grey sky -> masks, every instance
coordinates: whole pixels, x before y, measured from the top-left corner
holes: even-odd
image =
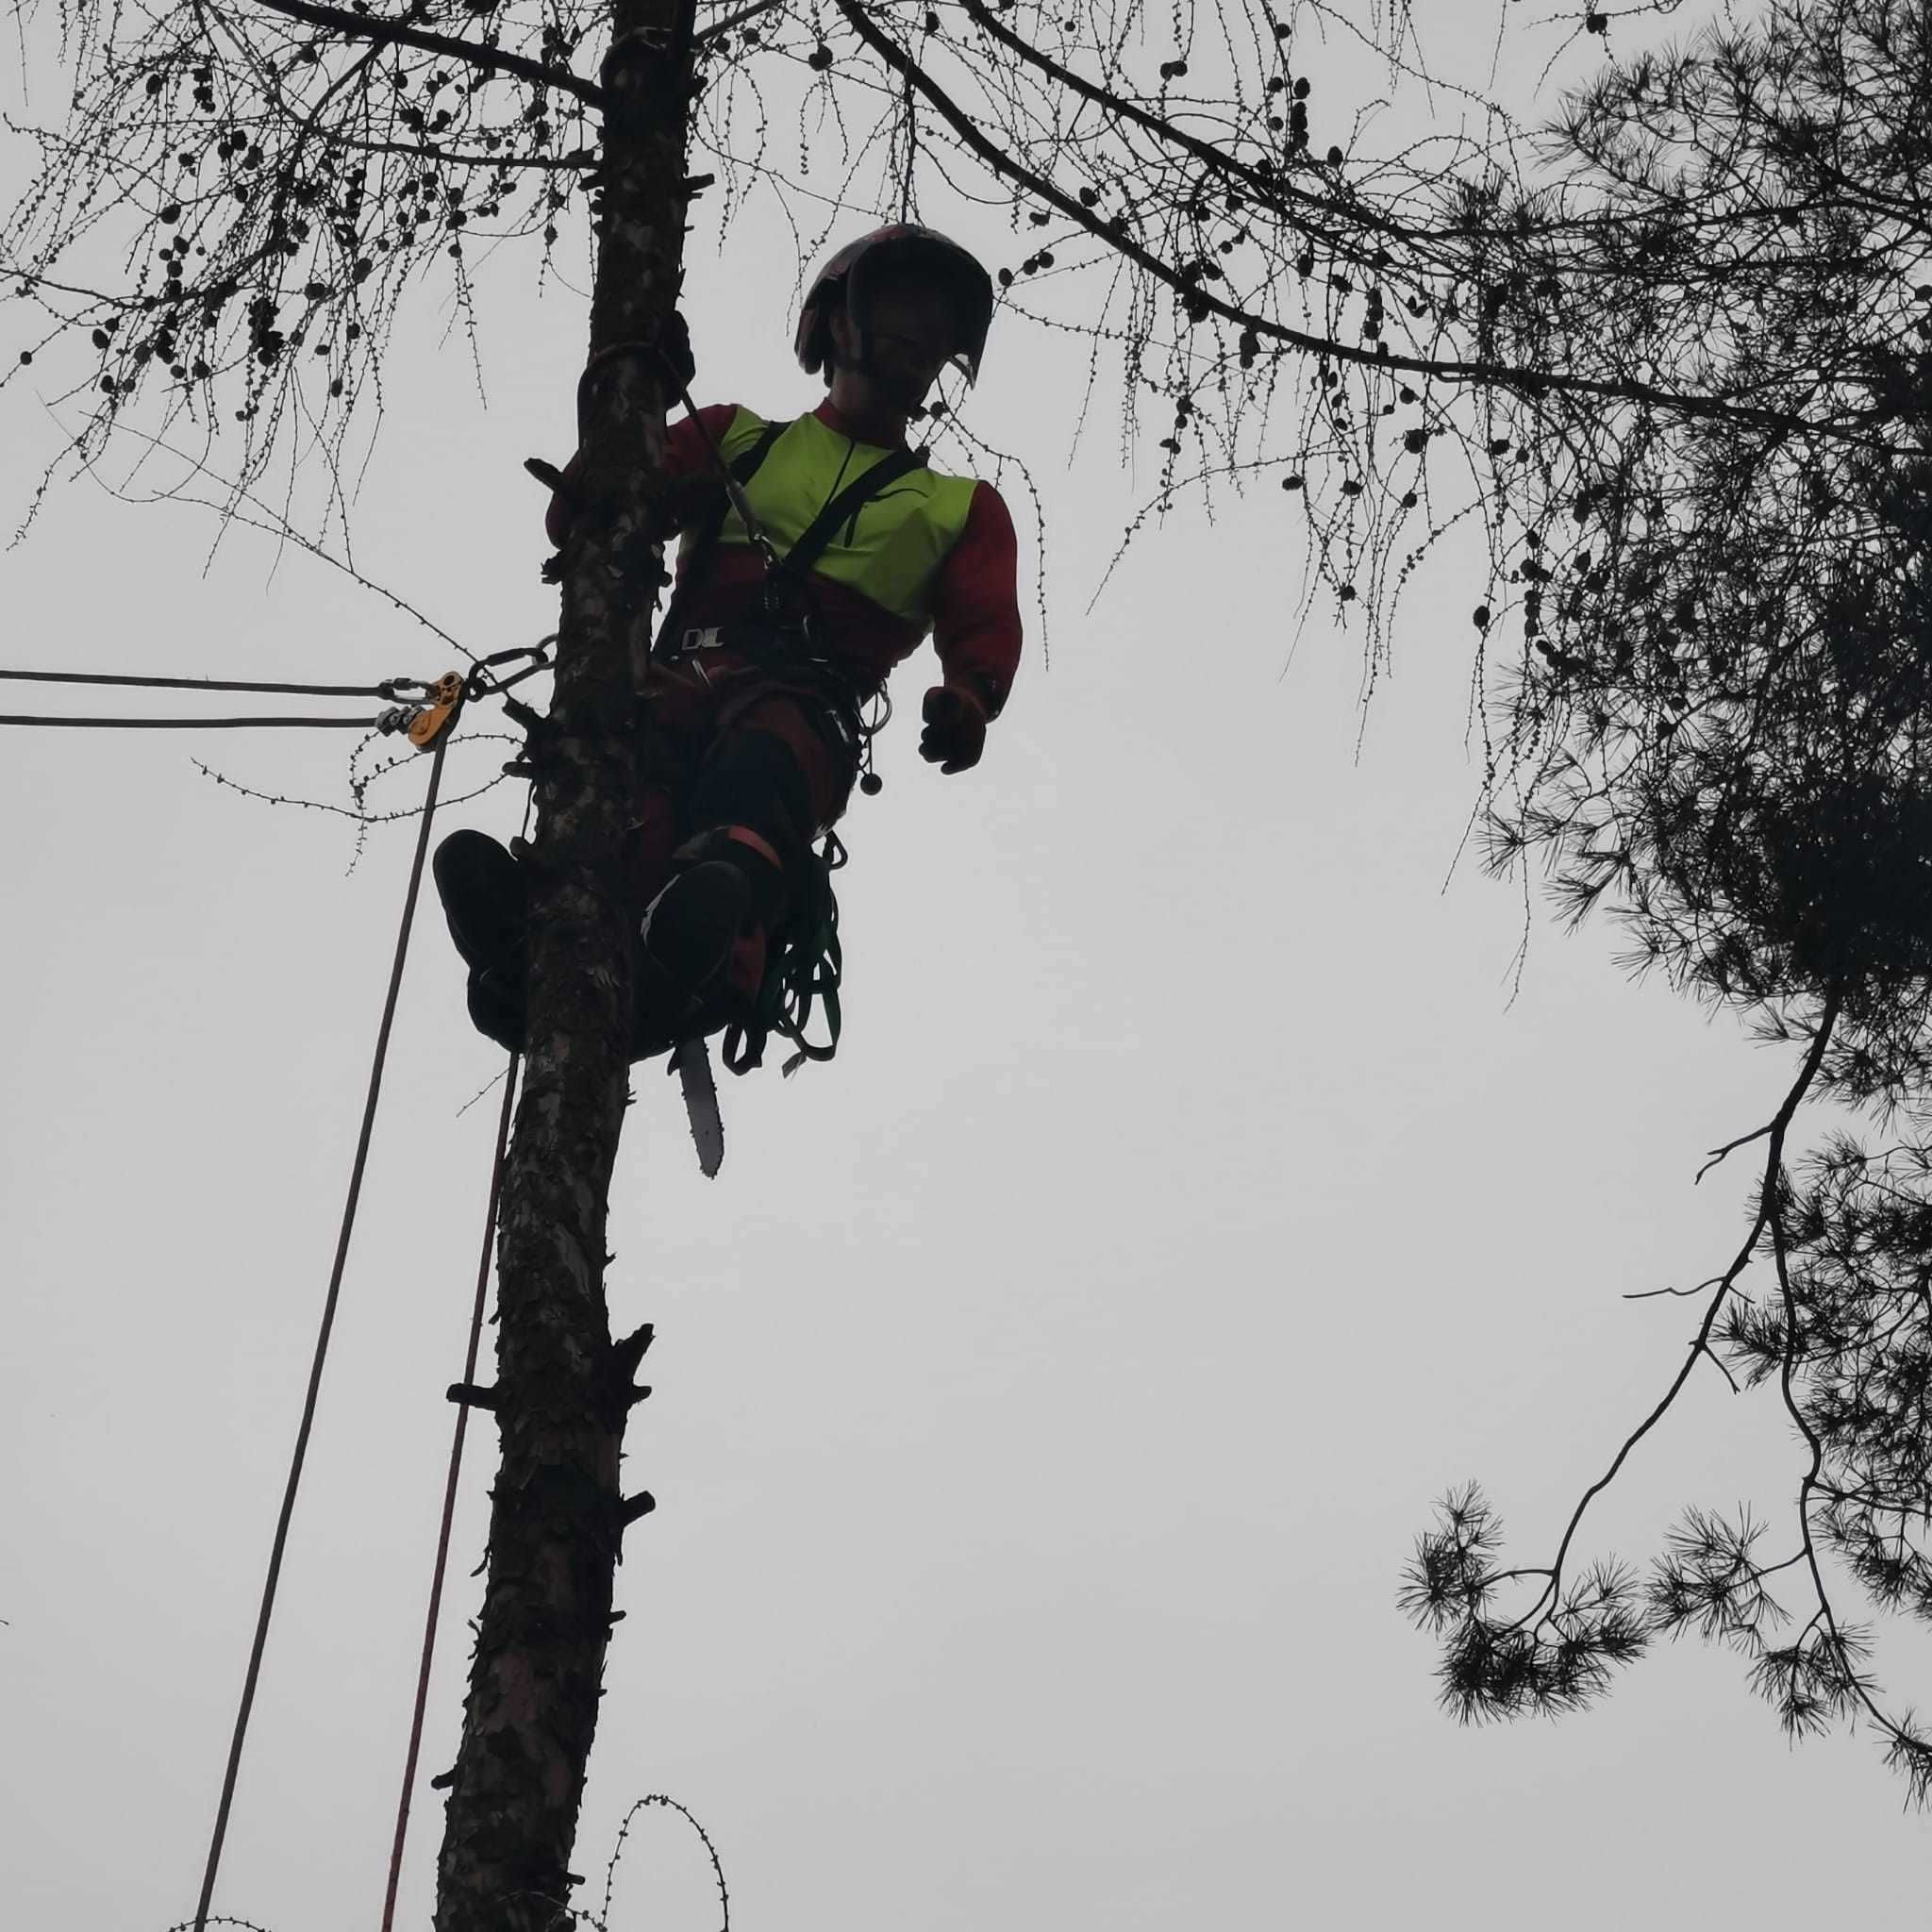
[[[1392,1610],[1397,1567],[1442,1487],[1480,1474],[1529,1555],[1676,1366],[1684,1309],[1619,1295],[1710,1274],[1738,1238],[1741,1171],[1690,1185],[1701,1151],[1767,1115],[1786,1063],[1613,967],[1607,928],[1566,941],[1539,921],[1513,1006],[1521,896],[1452,866],[1480,773],[1464,741],[1473,579],[1447,552],[1417,580],[1357,758],[1361,643],[1317,611],[1290,664],[1300,567],[1278,491],[1146,534],[1091,614],[1086,600],[1151,475],[1123,475],[1108,433],[1065,470],[1081,367],[1063,343],[996,328],[974,425],[1031,462],[1048,505],[1052,668],[1038,639],[982,768],[949,780],[919,765],[906,717],[882,741],[886,791],[847,821],[848,1038],[833,1066],[725,1083],[727,1165],[706,1184],[660,1066],[642,1067],[613,1198],[613,1319],[658,1324],[626,1467],[660,1506],[631,1536],[576,1870],[596,1876],[629,1799],[667,1790],[703,1818],[724,1854],[738,1925],[811,1932],[1441,1924],[1499,1928],[1877,1919],[1920,1904],[1928,1838],[1864,1739],[1786,1748],[1733,1661],[1687,1646],[1639,1668],[1602,1711],[1561,1724],[1461,1734],[1434,1709],[1431,1650]],[[408,854],[409,827],[382,828],[353,873],[347,822],[218,791],[190,755],[263,790],[341,801],[345,735],[10,733],[5,746],[8,1068],[0,1134],[9,1340],[0,1357],[0,1453],[13,1475],[0,1582],[0,1890],[15,1924],[142,1931],[190,1913],[326,1270]],[[429,908],[411,961],[371,1174],[217,1905],[283,1932],[372,1924],[378,1910],[494,1112],[457,1112],[499,1064],[462,1020],[459,971]],[[8,664],[349,679],[449,669],[448,650],[340,576],[239,529],[204,573],[213,520],[174,506],[126,509],[81,481],[0,562]],[[388,423],[356,509],[361,564],[480,650],[535,640],[553,621],[528,454],[566,455],[581,305],[493,278],[481,413],[458,329],[399,343]],[[1591,1545],[1643,1555],[1684,1500],[1786,1509],[1793,1461],[1770,1399],[1734,1403],[1712,1374],[1595,1517]],[[791,260],[746,236],[691,275],[701,398],[786,410],[812,400],[786,355]],[[660,1813],[636,1831],[614,1923],[690,1932],[717,1923],[697,1849]],[[453,1756],[493,1436],[473,1433],[424,1777]],[[9,518],[53,438],[31,395],[9,391],[0,433]],[[422,1788],[400,1924],[425,1924],[441,1807]],[[508,785],[443,822],[513,830],[522,799]],[[1907,1637],[1883,1653],[1890,1677],[1925,1656]],[[414,803],[420,766],[375,795]],[[894,687],[913,713],[928,659]]]

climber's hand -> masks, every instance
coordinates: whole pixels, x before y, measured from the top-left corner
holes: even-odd
[[[691,527],[702,526],[713,513],[722,513],[728,506],[724,485],[716,475],[708,470],[690,475],[668,478],[652,517],[652,533],[659,541]]]
[[[688,390],[695,377],[695,364],[688,324],[680,311],[674,309],[666,319],[658,340],[658,351],[666,372],[678,391]]]
[[[986,711],[975,694],[959,685],[948,684],[928,690],[923,705],[924,728],[920,744],[921,756],[929,762],[939,763],[944,774],[956,774],[970,769],[979,761],[984,748],[987,725]]]
[[[536,459],[526,459],[525,467],[537,479],[550,488],[552,494],[545,520],[546,534],[552,545],[560,550],[567,542],[582,505],[579,487],[582,468],[581,451],[573,456],[565,469],[559,472],[551,464]]]
[[[722,508],[724,496],[723,486],[716,476],[707,473],[666,479],[651,510],[648,532],[653,541],[664,541],[685,529],[703,523],[713,510]],[[583,506],[581,492],[582,452],[576,454],[563,472],[539,459],[527,459],[524,467],[553,490],[545,525],[548,540],[560,553],[568,543]],[[545,581],[560,581],[558,558],[545,568]]]

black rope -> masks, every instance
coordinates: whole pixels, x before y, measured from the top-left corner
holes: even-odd
[[[353,728],[369,731],[378,728],[378,717],[268,716],[135,718],[127,717],[0,714],[0,726],[39,726],[77,728],[152,728],[164,729],[278,727]]]
[[[335,685],[271,682],[117,674],[91,674],[0,669],[0,680],[169,690],[241,691],[261,694],[357,697],[392,699],[405,690],[421,691],[425,688],[422,680],[403,676],[372,685]]]
[[[469,1403],[458,1403],[409,1732],[379,1932],[391,1932],[420,1750],[469,1416]],[[487,1293],[521,1058],[512,1051],[508,1063],[488,1194],[488,1200],[461,1386],[475,1385]]]
[[[491,678],[489,682],[477,685],[478,694],[486,697],[507,691],[529,678],[554,669],[553,665],[546,658],[506,678]]]
[[[286,1543],[311,1429],[371,1141],[385,1063],[417,904],[445,753],[452,734],[447,729],[437,736],[416,846],[370,1073],[361,1124],[297,1434],[274,1540],[193,1926],[205,1932],[278,1584]]]

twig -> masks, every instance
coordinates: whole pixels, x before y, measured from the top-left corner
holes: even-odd
[[[438,34],[361,13],[313,4],[311,0],[258,0],[259,4],[272,12],[358,41],[407,45],[422,51],[441,54],[485,70],[509,74],[540,87],[555,88],[601,109],[605,100],[603,89],[569,71],[464,39]]]
[[[190,759],[198,771],[219,786],[237,791],[242,796],[275,806],[291,806],[342,816],[364,827],[408,820],[420,815],[422,807],[404,808],[391,812],[368,812],[325,801],[268,793],[232,779],[195,759]],[[508,774],[501,773],[468,793],[457,794],[442,801],[444,806],[454,806],[479,798],[505,781]]]
[[[1719,1277],[1712,1277],[1692,1287],[1687,1288],[1663,1287],[1647,1291],[1627,1292],[1621,1298],[1635,1301],[1666,1296],[1676,1297],[1693,1297],[1717,1285]]]
[[[722,1932],[729,1932],[729,1901],[722,1862],[716,1847],[695,1816],[679,1801],[666,1794],[653,1793],[641,1798],[632,1805],[622,1823],[607,1869],[605,1893],[601,1911],[595,1923],[601,1927],[608,1927],[616,1873],[632,1823],[641,1811],[652,1806],[676,1810],[697,1834],[710,1860],[719,1892],[724,1915]]]
[[[693,46],[702,49],[749,20],[772,10],[780,4],[780,0],[755,0],[755,4],[749,5],[711,25],[694,38]]]
[[[1749,408],[1720,396],[1684,395],[1626,378],[1614,381],[1490,361],[1452,361],[1384,352],[1300,330],[1242,308],[1185,279],[1177,271],[1015,158],[988,135],[855,0],[834,0],[851,29],[894,72],[924,94],[966,147],[997,175],[1017,183],[1181,297],[1191,316],[1215,315],[1268,340],[1339,361],[1460,383],[1506,388],[1533,398],[1552,391],[1652,405],[1689,418],[1710,418],[1779,428],[1805,427],[1890,455],[1889,444],[1782,412]]]
[[[505,1078],[508,1072],[507,1065],[458,1109],[455,1117],[459,1119],[495,1089]]]
[[[1736,1150],[1764,1137],[1772,1131],[1772,1124],[1767,1124],[1711,1151],[1693,1177],[1693,1185],[1700,1183],[1705,1175]]]

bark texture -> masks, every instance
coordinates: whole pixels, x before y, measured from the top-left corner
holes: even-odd
[[[634,808],[631,659],[654,611],[659,569],[645,516],[664,453],[664,381],[648,348],[675,306],[681,277],[691,39],[689,0],[612,0],[601,211],[589,360],[578,401],[583,507],[566,560],[553,712],[534,749],[538,772],[527,1058],[503,1199],[499,1246],[498,1404],[502,1458],[492,1495],[486,1591],[472,1662],[462,1738],[449,1789],[434,1923],[438,1932],[530,1932],[568,1923],[571,1854],[597,1713],[625,1511],[618,1467],[634,1369],[649,1332],[613,1345],[604,1288],[608,1194],[626,1102],[631,913],[622,887],[622,841]]]

